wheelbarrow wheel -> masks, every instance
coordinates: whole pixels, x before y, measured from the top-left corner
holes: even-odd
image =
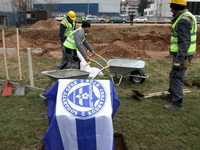
[[[136,70],[132,72],[131,71],[130,75],[134,75],[134,76],[130,76],[130,79],[132,83],[143,83],[144,82],[146,78],[136,77],[135,76],[144,76],[144,75],[140,70]]]

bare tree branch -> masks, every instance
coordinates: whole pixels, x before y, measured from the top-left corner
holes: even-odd
[[[26,11],[30,9],[31,6],[32,8],[31,4],[32,6],[32,0],[11,0],[12,9],[15,11]]]

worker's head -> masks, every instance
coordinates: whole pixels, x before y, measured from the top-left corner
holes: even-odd
[[[87,34],[87,32],[88,32],[91,26],[90,22],[86,21],[83,21],[81,26]]]
[[[74,11],[69,11],[67,14],[67,19],[72,22],[73,21],[76,19],[76,15]]]
[[[186,6],[187,4],[187,0],[170,0],[170,2],[168,3],[173,4],[177,4],[182,6]]]
[[[185,0],[170,0],[170,2],[169,2],[172,13],[174,14],[178,11],[180,11],[186,9],[187,1]]]

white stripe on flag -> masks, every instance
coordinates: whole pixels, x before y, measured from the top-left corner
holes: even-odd
[[[103,116],[99,117],[96,117],[96,136],[97,146],[97,150],[112,150],[113,144],[113,133],[112,118],[107,116]]]
[[[97,138],[96,136],[97,146],[97,150],[112,150],[113,144],[113,127],[111,114],[112,114],[111,97],[110,85],[110,81],[107,80],[102,83],[102,84],[106,90],[106,97],[107,97],[105,106],[103,110],[105,110],[95,116],[96,122],[96,132]],[[102,146],[103,145],[105,146]]]
[[[64,115],[56,117],[58,124],[61,137],[64,149],[67,150],[78,150],[77,137],[73,135],[76,135],[76,123],[74,118],[71,118]]]

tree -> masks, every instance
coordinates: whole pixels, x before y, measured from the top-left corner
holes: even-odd
[[[46,2],[47,6],[47,8],[46,8],[49,12],[51,17],[52,15],[52,11],[56,8],[55,5],[55,0],[43,0]]]
[[[34,0],[11,0],[11,4],[13,11],[27,11],[31,9],[32,7],[33,2],[32,1]]]
[[[148,4],[148,0],[140,0],[138,11],[138,12],[142,17],[144,14],[144,10],[147,6]]]

